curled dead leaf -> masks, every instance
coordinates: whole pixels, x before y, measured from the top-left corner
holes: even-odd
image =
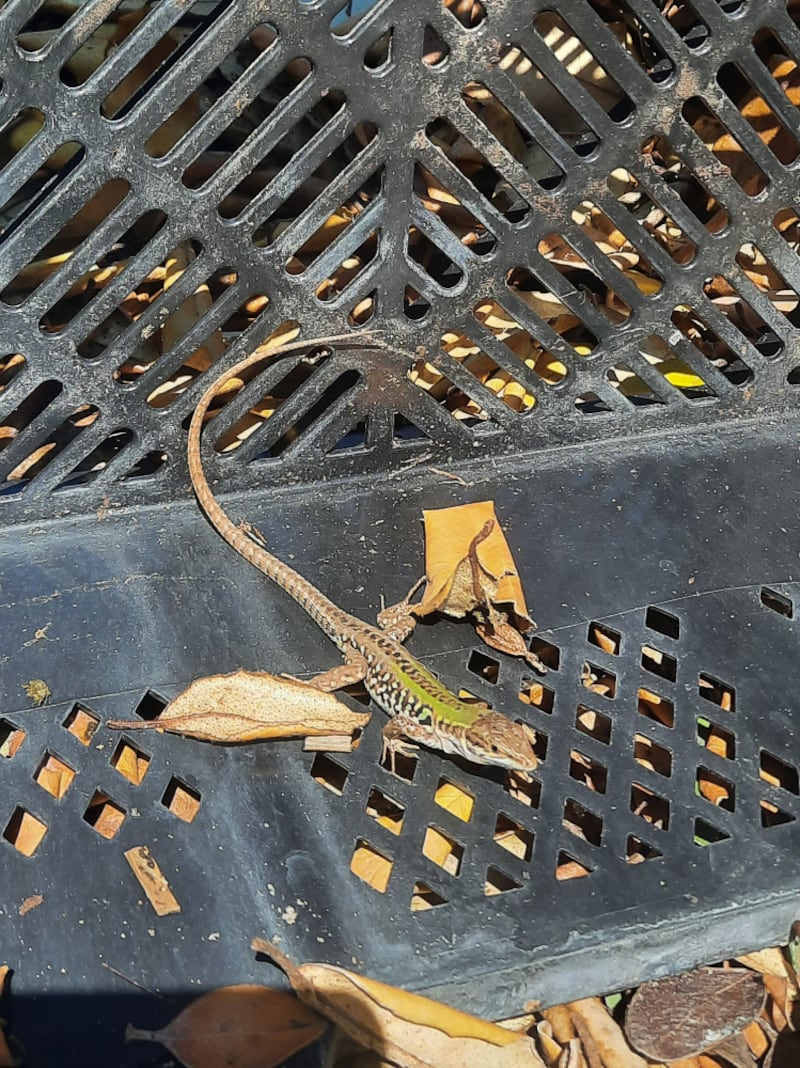
[[[384,984],[334,966],[318,964],[293,965],[273,944],[257,938],[250,944],[254,950],[266,955],[283,969],[299,998],[336,1024],[355,1041],[400,1068],[523,1068],[545,1068],[531,1039],[428,999]]]
[[[508,544],[496,516],[493,501],[483,501],[449,508],[424,511],[426,574],[427,583],[423,600],[412,608],[414,615],[421,617],[438,611],[457,619],[472,616],[482,641],[507,654],[526,658],[541,670],[542,663],[529,651],[523,636],[536,626],[529,615],[520,579]]]
[[[249,672],[240,670],[229,674],[205,677],[194,681],[153,720],[110,721],[105,725],[116,730],[159,729],[206,741],[226,743],[239,743],[265,739],[353,733],[369,721],[370,713],[355,713],[336,697],[303,683],[262,672]]]

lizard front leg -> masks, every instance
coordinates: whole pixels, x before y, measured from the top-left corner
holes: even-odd
[[[388,756],[390,773],[396,774],[395,762],[397,754],[411,758],[419,747],[408,740],[408,732],[419,726],[411,717],[400,715],[392,717],[385,726],[382,733],[382,749],[380,761],[384,765]]]
[[[417,621],[412,611],[411,599],[426,579],[424,575],[413,586],[401,602],[383,608],[377,617],[378,626],[383,630],[394,640],[403,643],[413,631]]]

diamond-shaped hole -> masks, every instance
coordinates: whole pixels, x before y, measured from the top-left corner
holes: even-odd
[[[786,763],[765,750],[760,750],[759,773],[761,779],[776,787],[786,790],[791,793],[796,795],[800,794],[800,785],[798,779],[798,772],[795,767]]]
[[[612,412],[611,408],[595,391],[587,391],[575,397],[574,404],[575,407],[581,415],[598,415]]]
[[[714,826],[701,818],[696,818],[694,825],[694,844],[701,846],[705,846],[722,841],[731,837],[728,833]]]
[[[429,825],[426,830],[422,848],[423,855],[453,876],[458,876],[464,852],[464,846],[435,826]]]
[[[767,587],[762,587],[760,593],[760,599],[762,604],[773,611],[789,619],[793,618],[793,603],[791,599],[780,593]]]
[[[356,843],[354,851],[351,859],[350,870],[371,887],[380,893],[384,893],[387,888],[393,865],[393,861],[364,839],[359,839]]]
[[[11,722],[5,719],[0,719],[0,756],[10,760],[16,755],[26,736],[26,732]]]
[[[725,712],[735,712],[735,692],[733,687],[722,681],[709,675],[701,673],[698,678],[698,692],[701,697],[719,707]]]
[[[640,838],[634,835],[628,835],[626,846],[626,862],[630,864],[636,864],[662,856],[662,852]]]
[[[70,733],[84,746],[89,746],[100,722],[99,718],[77,703],[68,714],[62,725]]]
[[[411,899],[410,908],[412,912],[422,911],[426,911],[441,905],[447,904],[447,900],[439,893],[423,882],[417,881],[414,885]]]
[[[534,637],[530,644],[530,651],[536,655],[548,669],[555,671],[559,670],[560,662],[560,648],[542,638]]]
[[[534,836],[533,832],[519,824],[504,813],[499,813],[497,819],[494,834],[494,840],[497,845],[503,848],[522,861],[528,862],[531,858],[533,848]]]
[[[697,717],[697,743],[721,758],[734,760],[736,751],[734,733],[703,717]]]
[[[48,750],[41,760],[33,777],[35,782],[56,799],[60,799],[66,794],[76,775],[76,771],[54,754]]]
[[[630,801],[630,808],[633,813],[657,828],[666,830],[669,825],[669,818],[670,810],[668,801],[639,783],[635,782],[631,786]]]
[[[672,753],[666,748],[658,744],[651,739],[641,734],[636,734],[634,738],[634,757],[637,762],[648,769],[666,777],[671,776],[672,768]]]
[[[760,803],[760,815],[762,828],[768,828],[785,824],[794,821],[796,817],[768,801],[762,800]]]
[[[616,696],[617,679],[616,674],[607,669],[585,660],[581,676],[581,682],[587,689],[604,697],[612,699]]]
[[[571,750],[570,755],[569,773],[571,778],[582,783],[593,792],[605,794],[607,786],[607,769],[601,764],[576,750]]]
[[[524,805],[535,809],[539,807],[541,795],[541,785],[536,779],[526,778],[516,772],[508,771],[502,788],[511,798]]]
[[[48,829],[47,825],[21,806],[17,806],[3,831],[3,838],[11,844],[18,851],[27,857],[32,857],[41,843]]]
[[[491,703],[462,687],[458,689],[457,693],[458,699],[467,704],[478,705],[487,709],[492,707]]]
[[[117,746],[111,759],[111,766],[124,778],[133,785],[140,785],[148,769],[151,758],[148,754],[126,738],[123,738]]]
[[[372,787],[366,806],[366,813],[370,816],[379,824],[395,835],[400,835],[402,828],[406,808],[386,795],[376,787]]]
[[[381,759],[381,767],[401,780],[411,783],[413,781],[417,765],[417,757],[399,752],[392,752],[387,749]]]
[[[563,881],[586,876],[590,874],[593,869],[589,867],[562,849],[558,855],[555,876],[558,881]]]
[[[554,706],[555,694],[553,690],[528,676],[523,676],[520,691],[518,695],[521,702],[534,706],[544,713],[551,714]]]
[[[161,800],[161,804],[169,811],[184,822],[191,823],[197,815],[201,804],[201,795],[199,791],[190,786],[185,782],[173,776],[168,783]]]
[[[733,784],[722,776],[702,766],[697,769],[696,776],[696,787],[698,794],[714,805],[732,812],[735,808],[735,788]]]
[[[619,655],[621,646],[621,633],[603,624],[596,622],[590,622],[588,630],[588,642],[611,655]]]
[[[342,795],[349,772],[344,767],[324,753],[318,753],[315,757],[311,766],[310,772],[314,780],[338,796]]]
[[[152,691],[148,691],[140,701],[135,710],[135,714],[144,720],[151,721],[157,719],[168,703],[168,701]]]
[[[500,662],[494,658],[486,655],[474,649],[470,655],[468,663],[468,670],[481,677],[493,684],[497,683],[499,676]]]
[[[567,798],[564,807],[562,825],[574,835],[594,846],[600,846],[602,838],[603,822],[601,817],[571,798]]]
[[[672,701],[654,692],[644,688],[639,688],[637,709],[639,713],[656,722],[671,729],[674,725],[674,705]]]
[[[83,815],[83,819],[100,835],[109,840],[114,838],[119,831],[126,817],[126,811],[105,793],[96,789]]]
[[[365,68],[369,70],[378,70],[390,62],[393,31],[390,29],[380,36],[370,47],[365,54],[363,62]]]
[[[423,40],[423,61],[428,67],[436,68],[445,62],[450,52],[450,48],[438,32],[431,25],[427,24],[424,29]]]
[[[604,744],[610,744],[612,722],[610,718],[583,705],[579,705],[576,712],[575,727],[583,733]]]
[[[440,778],[434,796],[435,803],[463,822],[469,822],[472,818],[474,806],[474,796],[458,784],[444,778]]]
[[[676,658],[650,645],[643,645],[641,652],[641,666],[647,671],[665,680],[675,682],[677,669],[677,662]]]
[[[680,624],[678,618],[654,606],[649,606],[646,611],[645,624],[648,628],[657,632],[667,637],[677,640],[680,634]]]
[[[487,869],[486,878],[484,886],[484,892],[486,896],[496,896],[500,894],[520,889],[522,884],[498,868],[490,865]]]
[[[548,735],[540,729],[533,730],[529,725],[517,717],[514,721],[517,725],[521,726],[531,745],[539,763],[543,763],[546,760],[548,748]]]

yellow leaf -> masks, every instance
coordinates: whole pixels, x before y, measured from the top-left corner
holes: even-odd
[[[251,948],[268,956],[283,968],[300,999],[331,1020],[358,1043],[401,1068],[544,1068],[531,1039],[428,999],[384,984],[334,966],[311,964],[295,967],[273,944],[255,938]]]
[[[444,780],[435,792],[434,801],[441,807],[463,821],[470,822],[474,806],[474,798],[461,788]]]
[[[167,706],[155,720],[109,721],[106,725],[112,729],[160,729],[206,741],[234,743],[265,739],[351,733],[368,723],[370,713],[354,713],[332,694],[317,690],[313,686],[263,673],[239,671],[230,674],[206,677],[196,680]]]
[[[142,1030],[129,1025],[126,1032],[126,1041],[139,1040],[159,1042],[188,1068],[273,1068],[321,1036],[326,1028],[325,1021],[291,995],[255,985],[241,985],[222,988],[198,998],[164,1028],[157,1031]]]

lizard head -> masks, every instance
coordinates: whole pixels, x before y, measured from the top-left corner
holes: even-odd
[[[498,766],[512,770],[532,771],[537,767],[538,761],[531,744],[531,734],[520,724],[515,723],[500,713],[488,711],[479,716],[475,722],[466,729],[466,739],[472,752],[472,759],[484,764]]]

